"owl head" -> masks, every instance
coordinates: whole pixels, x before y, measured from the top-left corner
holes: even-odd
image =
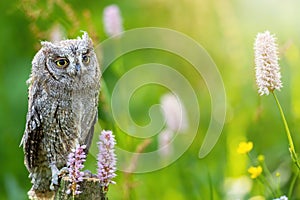
[[[82,38],[78,37],[77,39],[69,39],[65,40],[55,43],[45,41],[41,42],[42,47],[38,53],[37,53],[32,62],[32,77],[37,76],[47,76],[57,81],[63,81],[71,80],[80,79],[85,76],[96,75],[99,73],[99,68],[96,55],[94,51],[92,41],[86,32],[83,32]]]

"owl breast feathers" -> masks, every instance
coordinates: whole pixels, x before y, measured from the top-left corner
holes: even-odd
[[[57,184],[57,171],[66,165],[67,156],[72,148],[77,144],[86,145],[88,151],[93,135],[94,125],[97,120],[97,115],[98,97],[100,86],[100,70],[96,55],[93,48],[92,42],[87,33],[84,32],[82,38],[72,39],[61,41],[57,43],[46,42],[42,42],[42,47],[35,56],[32,62],[32,71],[28,81],[29,87],[28,110],[25,130],[22,141],[25,157],[25,164],[30,174],[31,181],[33,185],[30,192],[35,194],[37,198],[49,195],[53,195],[56,189],[50,188],[51,184]]]

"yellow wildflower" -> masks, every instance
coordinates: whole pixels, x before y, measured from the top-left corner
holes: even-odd
[[[255,167],[251,166],[248,170],[248,172],[249,172],[251,176],[249,176],[253,179],[257,178],[262,172],[262,167],[261,166]]]
[[[240,154],[245,154],[251,151],[253,147],[253,143],[251,142],[242,142],[240,143],[239,144],[239,145],[237,149],[237,153]]]
[[[264,155],[262,155],[260,154],[257,159],[259,160],[257,161],[263,162],[265,159]]]

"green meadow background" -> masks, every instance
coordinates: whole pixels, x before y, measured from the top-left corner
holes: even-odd
[[[210,154],[202,159],[198,159],[198,153],[209,124],[210,116],[210,96],[202,76],[195,76],[193,69],[183,60],[177,56],[163,52],[152,50],[130,53],[122,58],[124,66],[122,74],[140,64],[154,62],[163,63],[174,68],[184,74],[195,90],[201,114],[201,119],[196,137],[186,152],[172,164],[160,170],[141,174],[126,174],[117,170],[116,185],[111,185],[108,193],[109,199],[166,199],[182,200],[187,199],[235,199],[231,195],[230,182],[244,176],[252,186],[243,198],[248,199],[259,195],[268,199],[273,198],[265,188],[256,180],[250,180],[247,170],[250,165],[248,157],[235,153],[239,142],[252,140],[254,144],[253,156],[263,153],[270,172],[281,172],[282,195],[287,193],[295,169],[289,156],[288,145],[281,119],[274,100],[271,96],[259,96],[255,84],[255,78],[253,44],[257,33],[267,30],[275,34],[278,40],[283,87],[281,92],[276,92],[284,110],[293,136],[297,152],[300,152],[300,14],[300,1],[294,0],[168,0],[128,0],[124,1],[92,0],[88,1],[70,0],[66,1],[60,0],[39,1],[33,0],[1,0],[0,5],[0,162],[0,199],[27,199],[26,195],[31,186],[27,171],[23,163],[23,150],[19,146],[24,131],[27,108],[27,90],[26,81],[30,74],[32,58],[40,47],[40,40],[49,40],[54,27],[60,24],[68,38],[73,38],[81,35],[80,30],[87,30],[96,45],[107,39],[104,31],[102,17],[103,9],[110,4],[118,5],[122,14],[124,30],[145,27],[160,27],[172,29],[188,35],[204,47],[216,64],[223,79],[227,97],[226,120],[221,136]],[[108,100],[120,75],[112,66],[102,74],[107,87],[101,94],[99,109],[99,122],[95,131],[100,133],[100,127],[114,130],[118,144],[125,147],[132,152],[144,141],[131,138],[116,127],[112,118]],[[129,106],[132,117],[138,124],[144,125],[149,123],[148,111],[151,105],[159,103],[161,95],[169,91],[164,88],[156,85],[148,85],[139,89],[133,96]],[[153,136],[150,143],[143,151],[148,152],[157,147],[157,136]],[[292,199],[300,199],[300,182],[297,180]],[[95,172],[95,158],[91,155],[86,165],[87,168]]]

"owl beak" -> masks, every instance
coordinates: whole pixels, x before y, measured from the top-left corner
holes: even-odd
[[[79,63],[76,63],[75,65],[75,69],[74,73],[75,71],[75,76],[79,77],[79,79],[80,79],[82,71],[81,66]]]
[[[75,67],[76,73],[80,72],[81,68],[80,64],[78,63],[76,63]]]

